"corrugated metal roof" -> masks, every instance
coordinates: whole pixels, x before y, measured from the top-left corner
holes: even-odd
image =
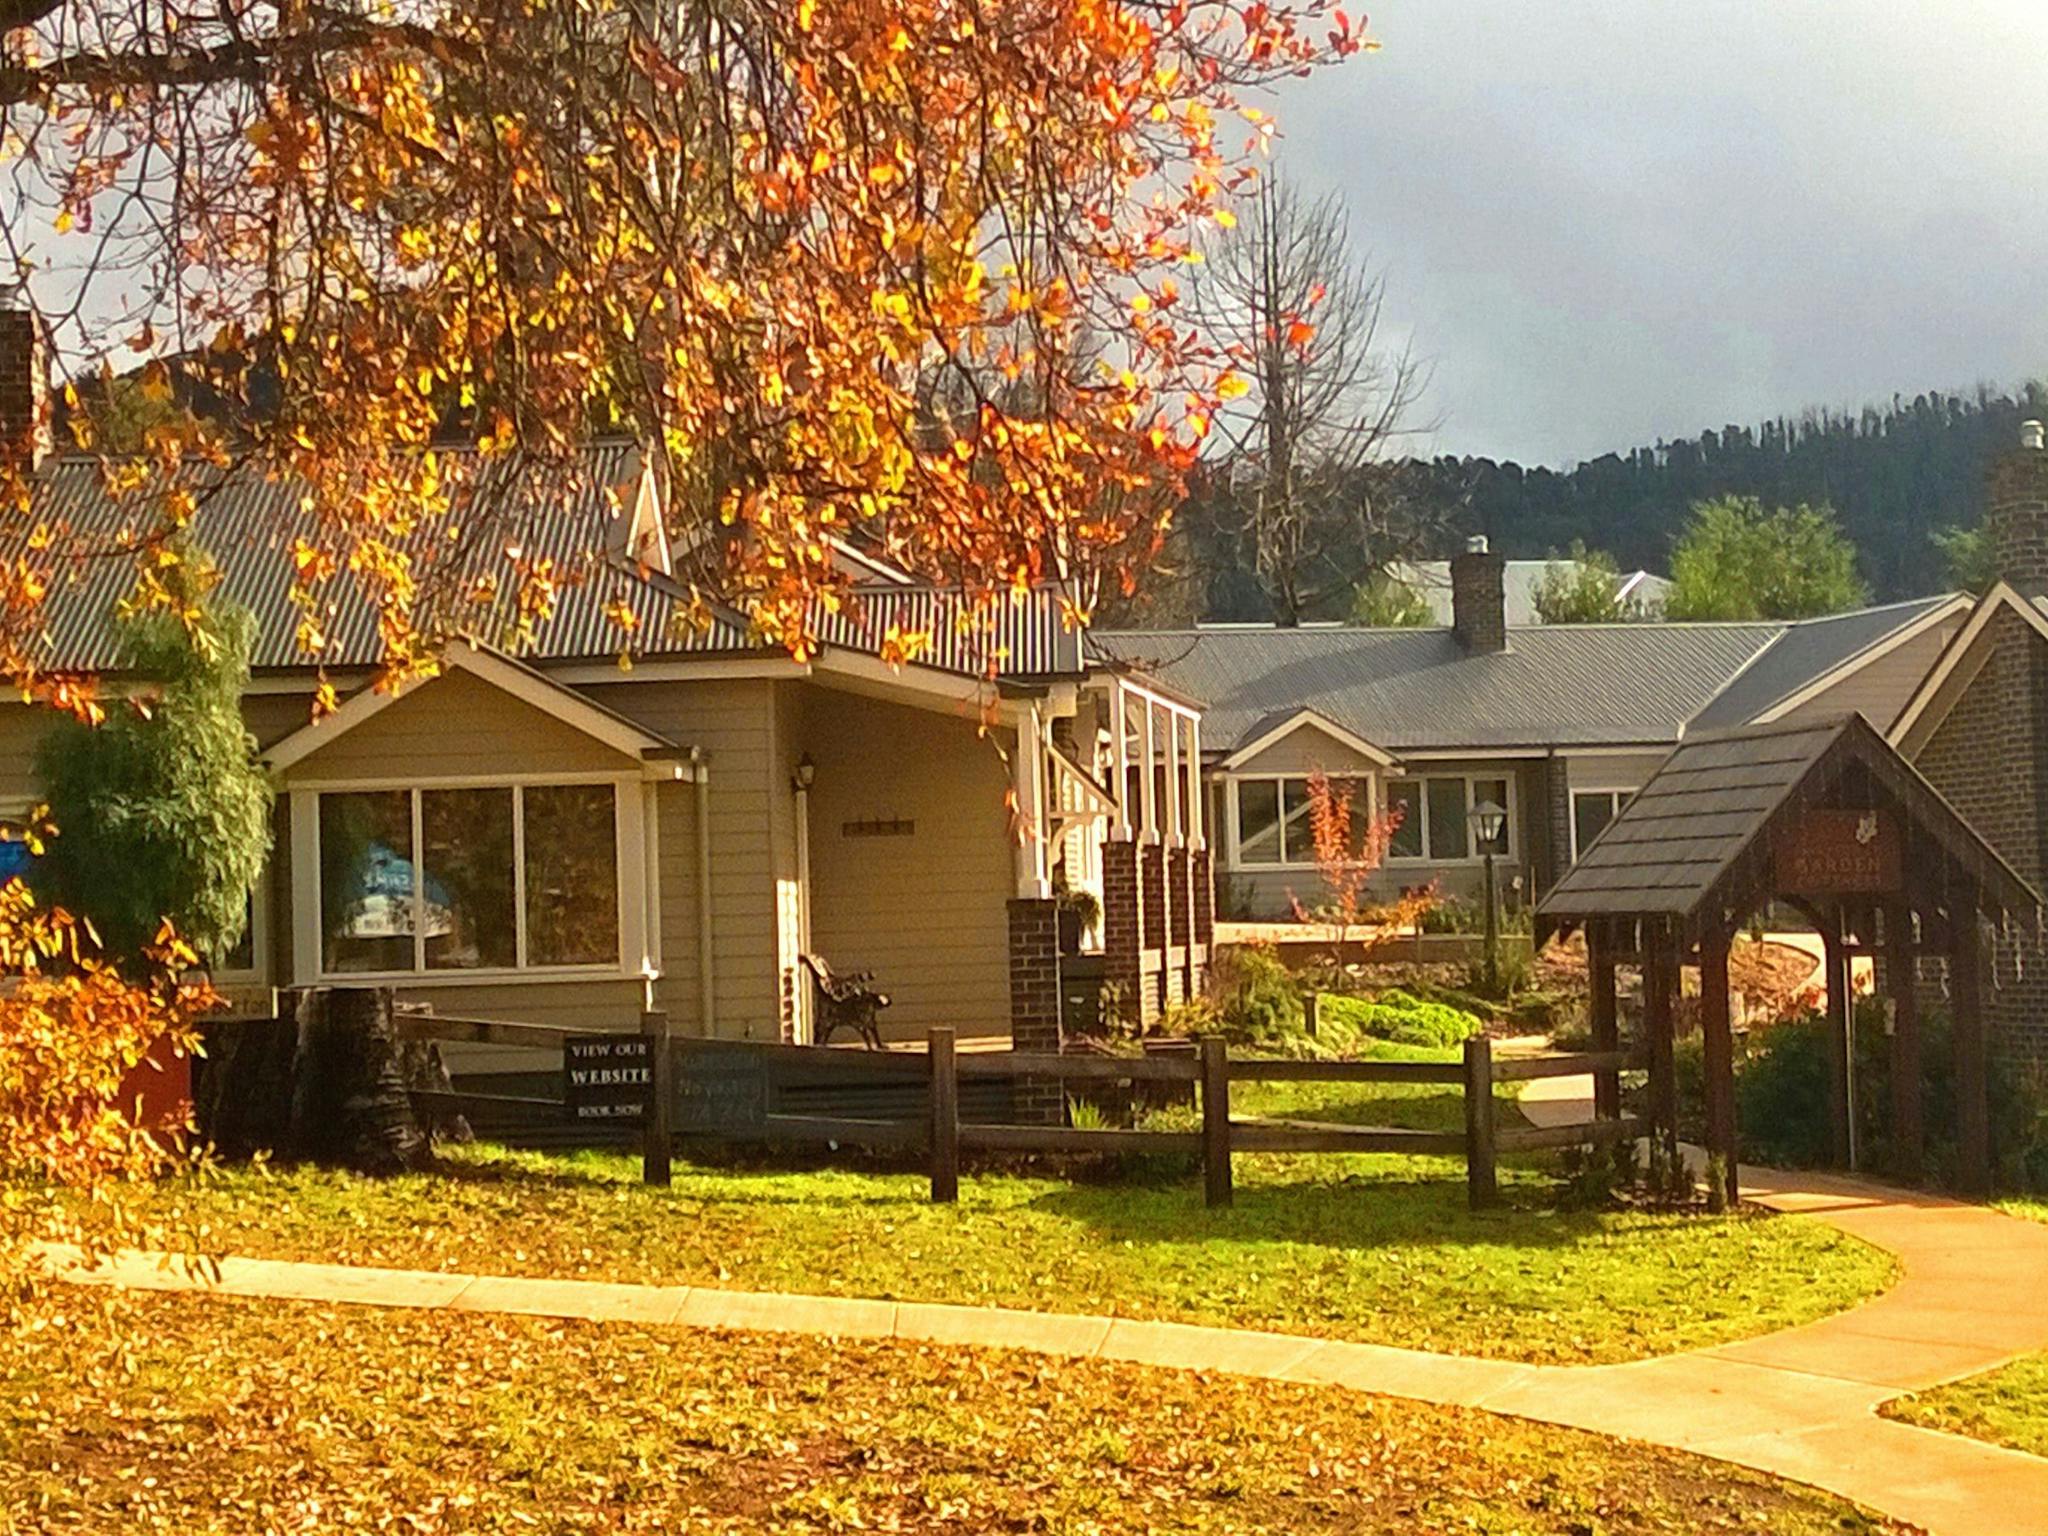
[[[629,442],[592,443],[571,464],[485,456],[460,446],[437,449],[449,478],[462,486],[450,511],[422,526],[407,545],[422,589],[434,598],[414,619],[417,629],[469,635],[537,662],[677,657],[762,651],[745,615],[731,606],[697,600],[685,586],[614,557],[641,473],[640,455]],[[200,500],[190,533],[221,567],[224,594],[252,610],[260,629],[252,664],[261,669],[376,666],[384,659],[376,602],[346,570],[332,578],[316,595],[323,650],[310,655],[295,642],[302,611],[293,601],[291,548],[296,537],[338,547],[338,535],[304,507],[304,485],[255,472],[197,470],[186,481]],[[874,655],[895,629],[930,631],[931,643],[914,664],[975,676],[1072,674],[1081,667],[1079,634],[1065,625],[1056,593],[1044,589],[976,605],[948,589],[877,585],[856,590],[846,608],[818,615],[818,637],[827,644]],[[54,459],[37,471],[35,516],[66,529],[44,613],[51,667],[100,672],[119,665],[112,610],[134,581],[126,551],[156,530],[158,485],[121,498],[110,496],[97,458]],[[516,629],[518,564],[550,567],[557,585],[553,608],[522,645]]]
[[[1732,726],[1749,721],[1812,682],[1888,640],[1936,610],[1955,601],[1955,594],[1943,594],[1789,624],[1778,638],[1717,697],[1702,710],[1694,723],[1699,729]]]
[[[1638,624],[1514,627],[1506,654],[1472,655],[1444,629],[1268,628],[1095,632],[1089,644],[1104,656],[1155,671],[1168,685],[1205,702],[1204,737],[1209,747],[1225,751],[1249,739],[1257,722],[1307,705],[1358,735],[1392,751],[1671,743],[1708,700],[1783,630],[1776,624]]]
[[[1685,923],[1720,922],[1732,903],[1738,920],[1759,900],[1770,896],[1769,863],[1778,826],[1807,807],[1823,803],[1854,767],[1866,782],[1864,805],[1888,801],[1905,812],[1910,866],[1923,880],[1934,877],[1926,859],[1950,858],[1985,890],[1985,905],[2013,912],[2039,905],[2039,898],[1865,719],[1856,715],[1831,721],[1771,725],[1708,733],[1679,747],[1538,904],[1538,915],[1559,919],[1662,917]]]

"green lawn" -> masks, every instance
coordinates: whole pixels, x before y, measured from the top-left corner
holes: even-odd
[[[383,1531],[490,1536],[692,1532],[1120,1533],[1362,1535],[1453,1531],[1522,1536],[1669,1536],[1768,1531],[1780,1536],[1906,1535],[1822,1493],[1682,1454],[1502,1418],[1326,1389],[1004,1353],[728,1334],[687,1340],[670,1330],[451,1313],[393,1312],[184,1295],[116,1297],[111,1320],[78,1295],[41,1327],[0,1336],[0,1529],[50,1536],[239,1536],[252,1531]]]
[[[1889,1402],[1881,1409],[1887,1416],[1928,1427],[2009,1446],[2039,1456],[2048,1456],[2048,1353],[2019,1358],[1999,1369]]]
[[[207,1184],[166,1186],[161,1213],[196,1220],[213,1251],[358,1263],[967,1302],[1280,1329],[1459,1353],[1566,1363],[1623,1360],[1773,1331],[1855,1304],[1890,1283],[1890,1258],[1807,1218],[1746,1213],[1727,1217],[1555,1209],[1552,1179],[1530,1165],[1503,1169],[1504,1210],[1468,1212],[1461,1163],[1453,1158],[1240,1156],[1235,1208],[1205,1209],[1198,1179],[1174,1172],[1147,1180],[968,1171],[957,1207],[930,1205],[923,1177],[908,1173],[726,1169],[679,1164],[670,1191],[643,1189],[635,1157],[593,1154],[550,1157],[479,1148],[453,1154],[445,1174],[375,1182],[311,1170],[230,1172]],[[1457,1124],[1462,1112],[1454,1089],[1320,1086],[1240,1094],[1237,1112],[1416,1126]]]

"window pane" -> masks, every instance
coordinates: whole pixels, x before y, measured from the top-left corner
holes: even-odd
[[[619,948],[619,928],[614,790],[611,785],[529,786],[523,792],[528,964],[538,965],[617,963]]]
[[[256,967],[254,944],[254,907],[255,893],[253,889],[245,898],[245,913],[240,935],[233,945],[223,954],[211,958],[209,969],[216,974],[252,972]]]
[[[1618,795],[1608,791],[1575,792],[1573,798],[1574,825],[1577,851],[1583,852],[1614,817]]]
[[[1424,841],[1420,783],[1413,780],[1393,780],[1388,783],[1388,811],[1400,813],[1400,819],[1390,838],[1389,858],[1421,858],[1424,854]]]
[[[1361,779],[1331,779],[1332,798],[1349,806],[1349,818],[1347,842],[1350,855],[1355,858],[1361,854],[1372,822],[1372,808],[1368,781]]]
[[[1471,797],[1473,805],[1489,801],[1507,811],[1509,804],[1507,780],[1502,779],[1477,779],[1472,781]],[[1493,842],[1492,851],[1497,855],[1507,855],[1510,847],[1510,821],[1504,818],[1499,836]],[[1475,852],[1482,853],[1487,850],[1482,845],[1475,848]],[[1473,841],[1478,842],[1476,828]]]
[[[1463,859],[1471,855],[1466,828],[1466,780],[1451,778],[1434,778],[1427,781],[1428,856],[1437,860]]]
[[[1312,803],[1306,780],[1289,779],[1282,782],[1286,812],[1284,831],[1284,858],[1289,863],[1312,864],[1315,860],[1313,836]]]
[[[1275,863],[1280,861],[1279,808],[1279,786],[1277,782],[1254,780],[1237,783],[1239,826],[1239,860],[1244,863]]]
[[[411,796],[403,790],[326,794],[319,796],[319,823],[323,966],[329,973],[407,971],[415,968]]]
[[[421,804],[424,882],[423,928],[427,969],[511,968],[517,962],[513,844],[513,794],[509,787],[422,791]]]

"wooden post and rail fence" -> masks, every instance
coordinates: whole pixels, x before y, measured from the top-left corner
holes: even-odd
[[[928,1159],[931,1198],[942,1203],[958,1199],[962,1151],[1064,1154],[1169,1154],[1200,1158],[1209,1206],[1232,1203],[1234,1154],[1406,1153],[1463,1156],[1472,1207],[1496,1202],[1498,1158],[1503,1154],[1632,1140],[1646,1131],[1642,1121],[1620,1114],[1619,1074],[1643,1068],[1642,1059],[1616,1049],[1496,1058],[1486,1037],[1467,1040],[1460,1062],[1231,1058],[1221,1036],[1203,1036],[1191,1052],[1131,1056],[957,1050],[954,1030],[931,1029],[924,1050],[871,1051],[671,1037],[665,1013],[647,1013],[637,1035],[598,1036],[554,1027],[410,1014],[396,1021],[403,1038],[559,1050],[565,1061],[562,1098],[473,1093],[415,1092],[418,1108],[446,1114],[491,1110],[640,1132],[645,1182],[666,1185],[677,1138],[923,1151]],[[1444,1086],[1463,1093],[1464,1125],[1456,1131],[1230,1117],[1231,1084],[1240,1082],[1377,1083]],[[1195,1090],[1200,1129],[1108,1128],[1006,1123],[978,1117],[994,1099],[982,1091],[975,1115],[963,1108],[966,1090],[996,1090],[1018,1078],[1080,1085],[1167,1084]],[[1597,1082],[1594,1119],[1550,1127],[1499,1126],[1496,1084],[1589,1073]],[[848,1091],[891,1096],[890,1113],[840,1111]],[[771,1103],[770,1078],[780,1072],[792,1098],[808,1091],[810,1106]]]

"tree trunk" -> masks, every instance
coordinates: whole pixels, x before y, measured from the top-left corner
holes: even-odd
[[[394,995],[390,989],[314,988],[299,992],[291,1124],[298,1155],[371,1173],[395,1173],[424,1166],[431,1153],[413,1114],[400,1059],[400,1047],[393,1019]]]
[[[396,1035],[391,989],[317,988],[298,992],[295,1016],[271,1020],[227,1021],[207,1029],[208,1060],[195,1099],[200,1128],[224,1157],[240,1158],[266,1151],[288,1160],[307,1160],[377,1175],[426,1167],[432,1156],[429,1143],[413,1112],[408,1092],[409,1072],[421,1073],[430,1088],[447,1084],[437,1052],[408,1053]]]

